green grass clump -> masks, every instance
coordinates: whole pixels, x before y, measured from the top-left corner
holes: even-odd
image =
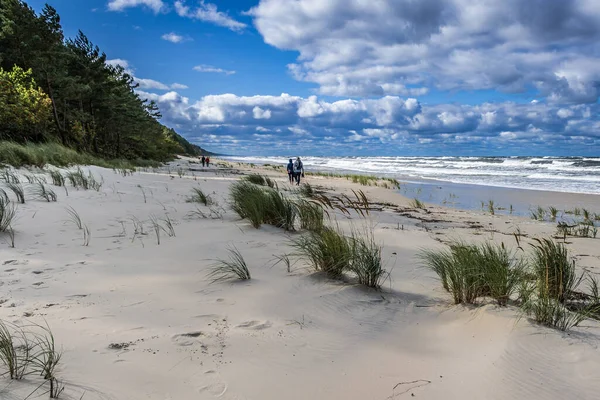
[[[293,240],[292,244],[296,251],[296,255],[307,260],[315,271],[323,272],[332,278],[341,278],[345,270],[350,270],[353,253],[353,247],[350,241],[340,230],[329,227],[326,227],[318,231],[314,231],[310,232],[306,235]]]
[[[296,204],[298,212],[298,218],[300,222],[300,228],[311,231],[318,231],[323,229],[325,212],[322,206],[315,202],[302,199],[298,201],[297,200]]]
[[[533,297],[524,301],[521,307],[522,312],[530,316],[538,323],[565,331],[577,326],[583,321],[588,318],[590,314],[586,312],[571,311],[557,300],[547,296]]]
[[[273,225],[290,231],[294,230],[297,213],[297,208],[293,201],[287,198],[281,193],[274,189],[270,188],[264,188],[251,183],[246,180],[242,180],[233,184],[230,188],[230,197],[233,210],[242,218],[248,219],[255,228],[260,227],[262,223]]]
[[[204,204],[206,206],[213,204],[213,202],[211,196],[204,193],[201,189],[202,188],[197,187],[192,189],[192,194],[187,200],[187,202]]]
[[[5,232],[9,230],[14,219],[16,215],[16,209],[15,205],[10,202],[6,197],[0,196],[0,232]]]
[[[549,239],[536,239],[533,246],[533,254],[530,264],[538,282],[538,297],[543,298],[547,297],[558,301],[563,304],[577,288],[581,282],[583,275],[577,277],[576,270],[575,261],[570,258],[567,249],[564,244],[555,242]]]
[[[267,186],[271,188],[275,188],[276,182],[268,177],[258,174],[249,174],[251,175],[243,176],[242,180],[262,186]]]
[[[314,198],[316,194],[314,190],[310,184],[308,183],[303,183],[298,189],[299,194],[304,197],[309,198]]]
[[[424,203],[418,199],[416,198],[414,198],[409,204],[410,207],[418,209],[424,209],[425,207]]]
[[[362,234],[355,231],[351,237],[352,254],[350,270],[356,275],[359,284],[372,288],[379,289],[383,283],[390,275],[383,267],[381,256],[382,250],[381,246],[376,243],[372,233]]]
[[[245,280],[251,280],[251,275],[244,258],[237,248],[233,247],[228,249],[229,255],[229,259],[218,259],[211,267],[207,277],[211,282],[211,283],[220,282],[232,279]]]
[[[147,167],[156,167],[160,165],[160,162],[145,160],[127,160],[119,159],[109,160],[96,157],[86,153],[76,151],[56,143],[33,144],[31,143],[23,145],[7,141],[0,141],[0,164],[10,165],[16,168],[27,166],[36,166],[41,168],[48,164],[61,167],[75,165],[95,165],[107,168],[126,168],[130,169],[136,166]]]
[[[534,210],[532,210],[530,211],[530,215],[531,219],[535,220],[542,221],[545,219],[546,211],[543,207],[539,206]]]
[[[555,221],[558,215],[558,210],[556,207],[552,206],[551,205],[548,209],[548,212],[552,221]]]
[[[435,272],[441,280],[443,287],[453,295],[455,304],[465,303],[473,305],[478,297],[487,296],[491,297],[500,305],[505,305],[518,287],[523,274],[524,262],[514,254],[510,252],[502,245],[497,245],[490,243],[485,243],[481,245],[471,245],[458,242],[454,242],[445,250],[424,250],[418,255],[424,265]]]

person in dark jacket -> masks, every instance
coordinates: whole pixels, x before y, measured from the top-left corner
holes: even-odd
[[[304,171],[303,164],[299,156],[297,158],[293,165],[293,171],[296,182],[296,185],[299,186],[301,177],[304,177]]]
[[[293,185],[294,179],[293,165],[293,161],[290,157],[288,164],[287,165],[287,171],[289,179],[289,183]]]
[[[202,166],[203,167],[205,167],[205,156],[202,156],[201,160]]]

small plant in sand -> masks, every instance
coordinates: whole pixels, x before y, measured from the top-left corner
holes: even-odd
[[[34,186],[32,190],[34,195],[38,198],[41,199],[45,200],[48,202],[56,202],[57,200],[57,196],[55,192],[50,188],[46,187],[43,183],[40,182]]]
[[[572,311],[555,299],[547,296],[536,297],[532,296],[524,301],[521,306],[522,314],[529,315],[538,323],[565,331],[577,326],[591,315],[589,312],[585,312]]]
[[[455,304],[465,303],[473,305],[478,297],[487,296],[491,297],[500,305],[505,305],[518,287],[524,271],[524,264],[523,260],[507,250],[503,244],[499,246],[491,243],[485,243],[479,246],[467,244],[460,242],[453,242],[447,250],[422,250],[419,255],[423,265],[435,272],[441,280],[443,287],[453,295]]]
[[[10,200],[8,196],[8,195],[4,189],[0,188],[0,200],[4,200],[5,202],[9,202]]]
[[[184,172],[183,168],[179,168],[177,169],[177,173],[179,177],[180,178],[181,178],[186,175],[185,170]]]
[[[249,174],[251,175],[243,176],[242,180],[262,186],[269,186],[267,187],[273,188],[277,185],[275,181],[270,179],[269,177],[258,174]]]
[[[409,204],[410,207],[418,209],[423,209],[425,208],[424,203],[419,200],[418,198],[414,198]]]
[[[211,267],[207,276],[211,283],[221,282],[233,279],[244,280],[251,280],[251,275],[245,260],[237,248],[235,246],[228,248],[229,258],[227,259],[218,259]]]
[[[65,178],[64,176],[60,170],[50,170],[49,173],[52,180],[53,185],[58,186],[60,187],[65,185]]]
[[[188,196],[187,202],[194,203],[199,203],[203,204],[206,206],[212,205],[213,201],[211,197],[211,196],[204,193],[201,188],[197,187],[196,188],[192,188],[192,194],[189,198]]]
[[[29,373],[29,369],[32,359],[35,344],[23,329],[15,325],[0,320],[0,363],[4,365],[9,378],[19,380]]]
[[[141,185],[138,184],[137,186],[140,190],[142,194],[144,201],[144,203],[147,203],[147,198],[146,193],[144,189]]]
[[[546,211],[543,207],[539,206],[535,209],[530,211],[530,215],[532,219],[540,221],[544,221],[546,213]]]
[[[581,214],[581,210],[580,208],[576,208],[573,210],[573,214],[576,216],[580,216]]]
[[[157,217],[153,215],[150,215],[149,219],[156,236],[157,244],[160,245],[160,232],[162,228]]]
[[[7,199],[7,198],[0,196],[0,232],[6,232],[12,230],[11,225],[16,215],[16,206]]]
[[[304,183],[299,187],[298,191],[300,195],[308,198],[313,198],[316,194],[314,190],[310,184],[308,183]]]
[[[15,183],[11,182],[7,183],[7,187],[14,193],[17,198],[17,201],[22,204],[26,203],[25,202],[25,195],[23,186],[19,183]]]
[[[582,214],[584,221],[591,221],[591,216],[589,210],[585,209],[582,209]]]
[[[583,275],[577,276],[576,269],[575,260],[570,258],[568,251],[564,244],[555,242],[549,239],[540,239],[536,238],[532,244],[533,250],[532,258],[530,263],[538,283],[537,291],[538,297],[542,298],[547,297],[563,303],[571,296],[580,284],[583,279]]]
[[[488,211],[491,215],[495,215],[495,204],[493,200],[489,200],[488,203],[487,208],[488,206]]]
[[[68,221],[72,223],[79,229],[83,229],[83,223],[80,216],[77,211],[73,208],[71,207],[67,207],[66,210],[69,217]]]
[[[558,210],[556,207],[552,206],[551,205],[548,209],[548,211],[551,221],[555,221],[558,215]]]
[[[174,228],[173,223],[168,214],[166,214],[164,220],[163,218],[164,225],[163,229],[167,234],[170,237],[176,237]]]
[[[292,241],[292,245],[296,250],[294,255],[300,258],[307,260],[315,271],[323,272],[328,276],[332,278],[339,278],[343,276],[343,272],[350,269],[353,252],[352,245],[346,236],[338,229],[329,227],[325,227],[318,231],[313,231]]]
[[[297,209],[298,213],[298,218],[300,222],[300,228],[305,229],[311,231],[318,231],[323,229],[325,212],[323,208],[319,203],[302,199],[296,202]]]
[[[14,171],[7,168],[8,169],[3,169],[1,173],[0,174],[0,179],[4,181],[6,184],[15,183],[13,184],[18,184],[20,183],[20,179],[19,177]]]
[[[352,249],[352,253],[350,269],[356,276],[359,284],[372,288],[379,289],[384,282],[390,275],[383,267],[381,256],[382,248],[375,241],[372,230],[366,233],[354,232],[350,238],[350,242]]]

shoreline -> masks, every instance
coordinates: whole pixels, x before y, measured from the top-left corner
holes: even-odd
[[[594,397],[600,390],[599,380],[581,372],[600,365],[600,354],[594,350],[600,324],[591,320],[568,336],[520,317],[515,306],[499,307],[485,301],[476,307],[454,306],[434,273],[418,264],[415,257],[422,248],[440,249],[455,238],[477,243],[491,241],[515,248],[514,233],[519,232],[524,248],[535,238],[555,235],[556,225],[515,215],[506,216],[427,205],[425,210],[410,207],[411,199],[391,188],[361,185],[343,178],[307,175],[305,182],[331,196],[351,195],[361,189],[371,201],[371,212],[365,217],[334,212],[335,223],[347,232],[364,225],[372,228],[390,277],[380,292],[350,282],[332,280],[310,270],[304,261],[292,262],[287,268],[275,258],[293,252],[292,241],[307,232],[289,232],[264,224],[257,230],[230,209],[229,186],[245,175],[257,173],[271,177],[285,196],[296,196],[283,170],[239,165],[215,158],[213,166],[204,169],[184,158],[154,173],[150,170],[126,174],[98,167],[82,167],[104,183],[99,191],[68,187],[68,196],[57,186],[58,202],[41,201],[28,194],[27,203],[19,205],[15,225],[15,247],[0,245],[0,319],[14,323],[47,322],[63,352],[58,377],[66,383],[63,399],[118,399],[187,400],[238,399],[291,400],[343,398],[349,400],[399,398],[398,383],[423,380],[430,383],[401,385],[405,395],[437,400],[452,398],[529,398],[535,400]],[[251,281],[211,283],[205,277],[216,259],[227,259],[230,246],[240,250],[252,274]],[[600,251],[596,239],[568,237],[569,247],[580,269],[600,274]],[[14,381],[0,394],[23,399],[38,381]],[[84,232],[67,219],[66,206],[76,210],[91,234],[86,245]],[[188,202],[194,188],[200,188],[214,200],[212,205]],[[166,220],[172,221],[173,235],[168,235]],[[534,364],[545,371],[543,375],[529,368]],[[152,220],[165,228],[155,233]],[[18,170],[22,176],[37,171]],[[568,354],[570,363],[560,362]]]

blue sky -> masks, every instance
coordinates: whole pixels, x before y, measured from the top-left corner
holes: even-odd
[[[600,156],[600,3],[596,0],[418,0],[220,0],[54,0],[47,2],[59,11],[66,36],[74,36],[79,28],[106,53],[110,62],[123,65],[138,80],[140,96],[158,102],[163,115],[162,122],[204,147],[217,152],[244,155],[278,155],[292,152],[308,155],[579,155]],[[44,1],[28,0],[29,4],[39,11]]]

